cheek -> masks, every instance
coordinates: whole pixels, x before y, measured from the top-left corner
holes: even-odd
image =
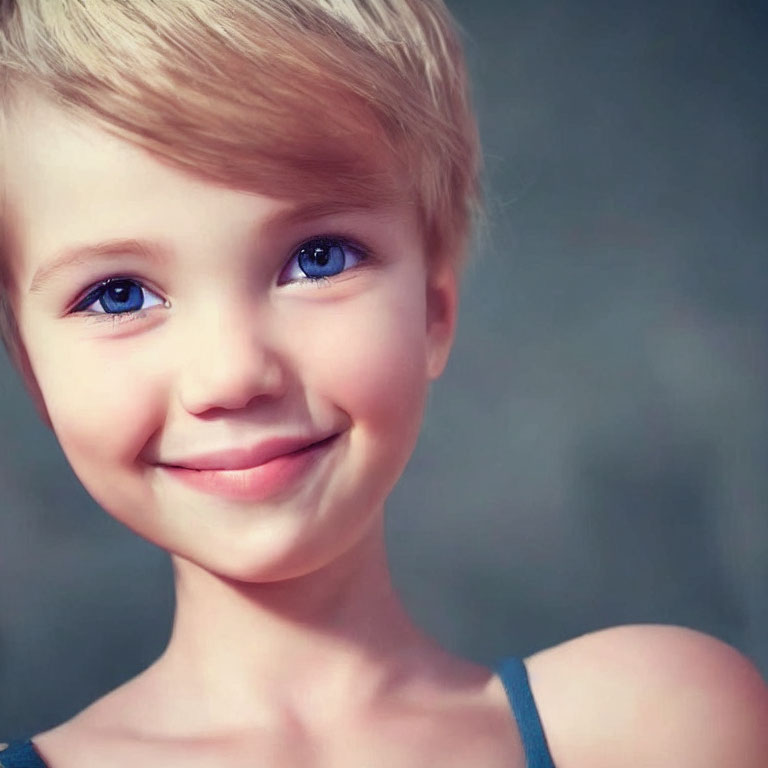
[[[88,366],[82,369],[55,367],[68,372],[51,379],[51,371],[45,370],[43,392],[53,428],[71,468],[82,484],[99,505],[117,519],[130,527],[142,516],[137,511],[147,509],[140,485],[125,482],[125,473],[134,471],[139,453],[145,447],[149,437],[162,421],[157,419],[159,410],[151,408],[154,396],[157,401],[158,390],[123,361],[102,359],[98,367]]]
[[[421,294],[414,289],[409,293],[384,292],[374,297],[369,292],[361,297],[357,306],[347,306],[332,323],[322,340],[313,346],[312,381],[305,383],[330,399],[356,423],[376,428],[382,438],[387,433],[400,432],[400,439],[405,438],[403,430],[410,434],[418,431],[428,384],[426,361],[425,310]]]
[[[87,474],[89,464],[93,462],[103,470],[106,466],[105,460],[132,460],[146,443],[148,429],[153,416],[153,389],[148,375],[135,362],[140,358],[126,349],[118,350],[118,345],[80,345],[84,354],[78,354],[78,345],[67,345],[68,354],[57,353],[56,345],[47,344],[43,355],[33,364],[56,436],[77,475]],[[132,365],[125,365],[130,356]]]
[[[423,353],[416,335],[409,337],[393,327],[379,326],[362,335],[347,340],[339,356],[339,370],[344,372],[343,378],[339,378],[338,388],[339,396],[352,405],[357,405],[358,416],[372,418],[378,413],[384,415],[400,411],[418,403],[426,376],[423,361]]]

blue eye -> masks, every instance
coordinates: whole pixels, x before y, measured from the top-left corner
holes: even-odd
[[[163,304],[163,300],[158,297],[135,280],[126,278],[111,278],[104,281],[94,288],[73,310],[77,312],[93,309],[92,313],[99,314],[123,314],[134,313],[152,306]],[[146,295],[156,298],[151,304],[145,304]]]
[[[318,282],[339,274],[349,267],[358,264],[366,258],[366,254],[359,246],[354,246],[342,238],[328,237],[317,237],[307,241],[295,252],[281,278],[281,282]]]

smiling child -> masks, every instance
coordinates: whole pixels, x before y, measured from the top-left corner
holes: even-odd
[[[457,31],[441,0],[5,0],[0,3],[0,71],[2,91],[2,319],[5,344],[38,409],[84,487],[107,513],[170,554],[175,574],[176,608],[169,644],[154,664],[68,721],[0,751],[1,766],[273,767],[610,768],[641,766],[764,768],[768,761],[768,691],[751,662],[726,644],[690,629],[649,625],[605,629],[490,669],[450,654],[413,624],[392,587],[384,545],[384,504],[414,450],[430,386],[446,366],[455,330],[459,283],[480,195],[478,139]]]

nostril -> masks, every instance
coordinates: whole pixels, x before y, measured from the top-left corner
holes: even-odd
[[[194,415],[199,415],[215,409],[238,410],[277,398],[283,395],[286,383],[285,373],[279,361],[265,352],[244,349],[237,352],[230,350],[222,354],[216,353],[202,357],[185,370],[178,387],[179,398],[186,411]]]

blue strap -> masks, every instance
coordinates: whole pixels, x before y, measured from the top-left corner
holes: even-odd
[[[530,686],[525,663],[518,657],[507,657],[498,662],[495,668],[501,679],[512,707],[522,740],[526,758],[526,768],[555,768],[549,749]]]
[[[32,744],[31,740],[16,740],[10,742],[8,746],[5,750],[0,749],[0,768],[48,768],[39,755]]]

